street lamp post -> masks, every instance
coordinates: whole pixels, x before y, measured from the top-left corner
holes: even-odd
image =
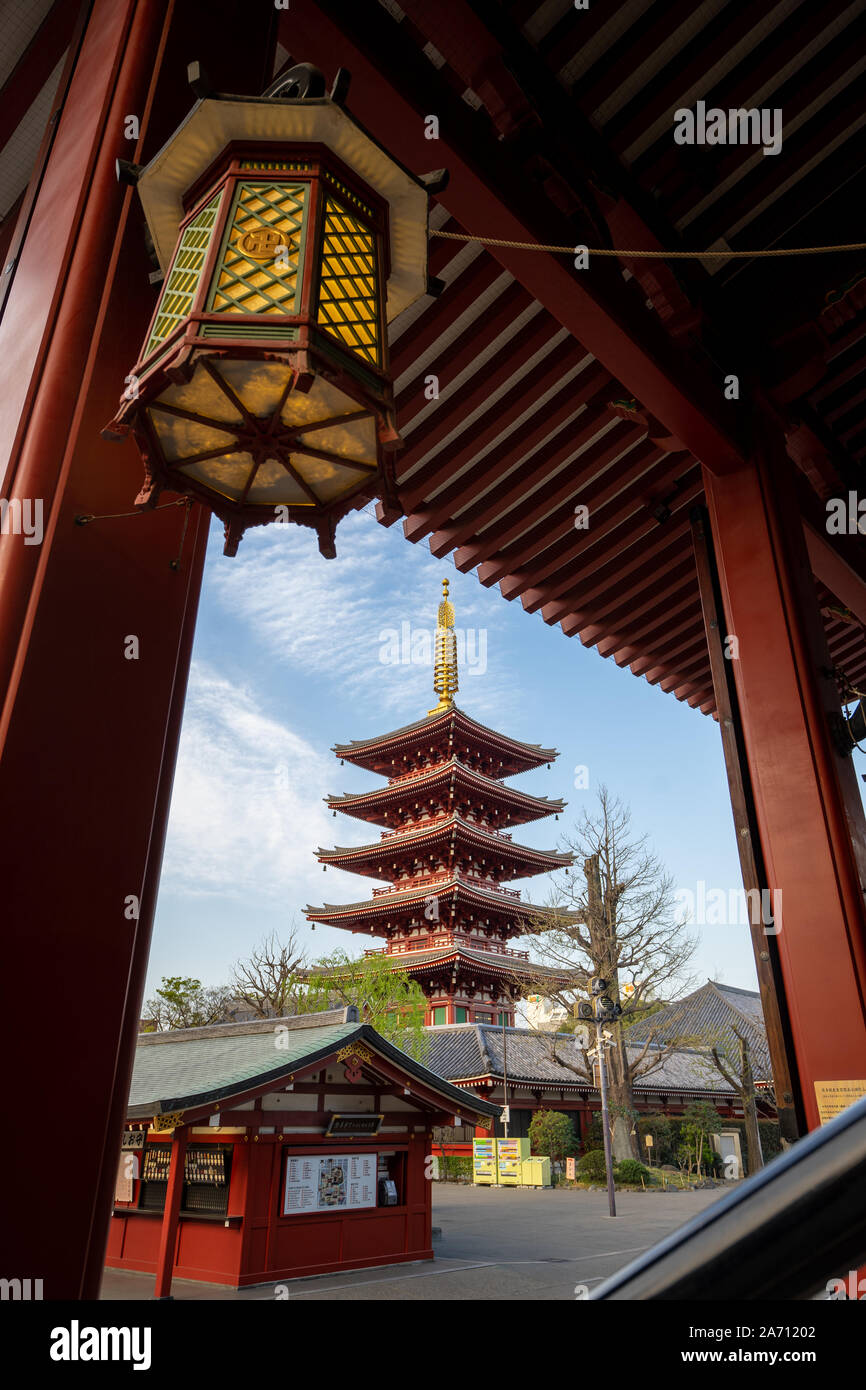
[[[599,1086],[601,1098],[604,1146],[609,1212],[611,1217],[616,1217],[615,1191],[611,1142],[606,1070],[604,1052],[607,1044],[602,1034],[601,1023],[596,1019],[597,1056],[599,1075]]]

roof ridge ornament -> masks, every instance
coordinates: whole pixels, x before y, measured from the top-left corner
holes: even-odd
[[[454,708],[454,695],[459,688],[458,678],[457,642],[454,628],[455,616],[453,603],[449,600],[449,581],[447,577],[442,580],[443,596],[438,606],[434,662],[434,691],[439,697],[439,704],[427,712],[429,717]]]

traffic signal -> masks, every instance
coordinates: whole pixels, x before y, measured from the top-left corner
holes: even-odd
[[[594,1016],[592,1006],[589,1002],[584,1001],[577,1003],[576,1010],[576,1017],[580,1020],[592,1020]]]
[[[593,996],[599,996],[604,994],[608,988],[608,982],[604,979],[600,977],[592,977],[590,984],[591,992]]]

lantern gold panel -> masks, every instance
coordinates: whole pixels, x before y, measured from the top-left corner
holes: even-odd
[[[208,307],[212,312],[293,315],[297,305],[299,267],[302,263],[302,244],[308,189],[305,184],[258,184],[243,184],[238,188],[227,238],[214,279]]]
[[[174,262],[165,282],[150,338],[145,351],[145,357],[165,339],[190,312],[201,275],[217,215],[220,198],[218,193],[198,213],[187,226],[182,235]]]
[[[320,277],[318,323],[359,356],[377,366],[381,364],[375,236],[367,227],[332,198],[326,198]]]

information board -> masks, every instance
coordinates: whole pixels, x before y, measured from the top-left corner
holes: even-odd
[[[866,1095],[866,1080],[853,1080],[848,1079],[835,1081],[815,1081],[815,1088],[820,1120],[822,1125]]]
[[[305,1212],[358,1209],[377,1206],[377,1157],[375,1153],[345,1155],[319,1154],[287,1156],[283,1214],[290,1215]]]

